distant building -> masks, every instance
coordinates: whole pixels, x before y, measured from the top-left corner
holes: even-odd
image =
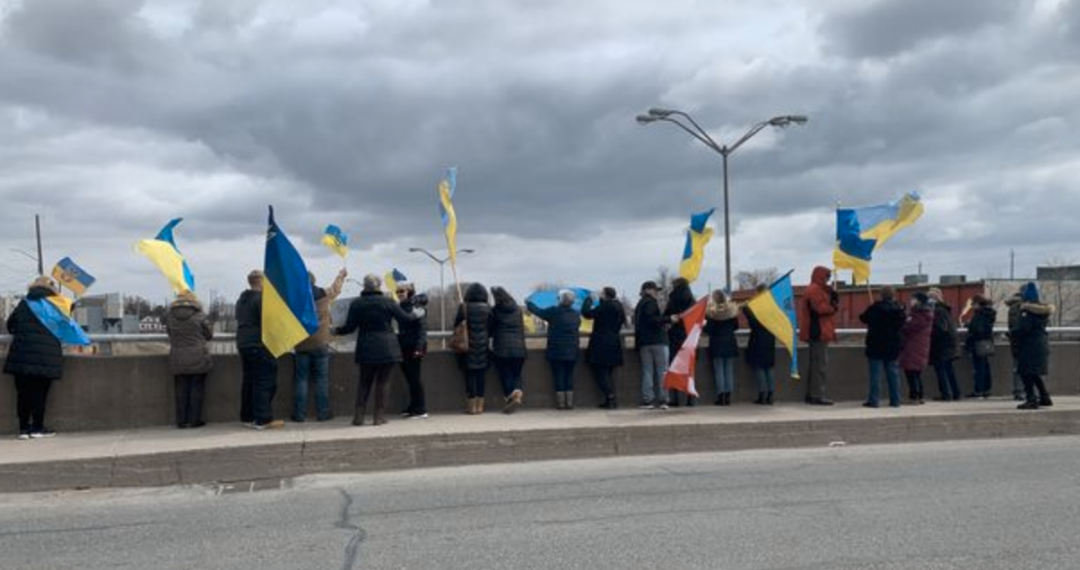
[[[1036,276],[1038,281],[1063,281],[1067,280],[1080,281],[1080,265],[1069,265],[1071,266],[1039,267],[1036,268]]]

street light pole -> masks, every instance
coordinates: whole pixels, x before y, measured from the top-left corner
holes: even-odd
[[[446,308],[445,269],[445,264],[450,260],[449,256],[440,258],[424,248],[412,247],[408,251],[414,253],[422,253],[434,262],[439,265],[440,281],[440,331],[446,331]],[[458,254],[468,254],[475,253],[475,249],[459,249]]]
[[[794,124],[804,125],[809,119],[803,115],[781,115],[758,123],[753,126],[732,145],[720,145],[688,114],[682,111],[668,109],[652,108],[644,115],[636,116],[637,123],[644,125],[658,121],[665,121],[676,125],[707,147],[722,156],[723,180],[724,231],[725,239],[725,278],[726,288],[729,294],[732,290],[731,269],[729,189],[728,158],[735,150],[767,126],[784,127]],[[680,121],[679,117],[688,122],[689,126]]]
[[[37,251],[37,266],[39,275],[44,275],[42,246],[40,226],[40,219],[39,215],[35,214],[35,227]]]

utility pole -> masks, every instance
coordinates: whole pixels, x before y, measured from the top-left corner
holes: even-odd
[[[1010,252],[1010,280],[1015,280],[1015,251],[1011,249]]]
[[[40,225],[40,219],[39,215],[35,214],[35,227],[37,251],[37,267],[39,276],[44,275],[42,247]]]

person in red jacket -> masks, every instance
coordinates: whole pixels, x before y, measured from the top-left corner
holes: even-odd
[[[827,268],[818,265],[812,272],[811,283],[805,290],[803,299],[798,303],[798,308],[800,327],[800,340],[809,344],[809,371],[806,392],[805,403],[815,405],[833,405],[832,401],[827,398],[828,344],[836,340],[834,317],[838,310],[839,300],[837,293],[829,284],[832,272]]]

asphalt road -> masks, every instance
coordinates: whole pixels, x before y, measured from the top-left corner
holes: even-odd
[[[280,489],[251,492],[195,488],[0,495],[0,569],[226,569],[540,569],[700,568],[705,569],[1009,569],[1080,569],[1080,437],[1037,439],[752,452],[572,461],[303,478]]]

